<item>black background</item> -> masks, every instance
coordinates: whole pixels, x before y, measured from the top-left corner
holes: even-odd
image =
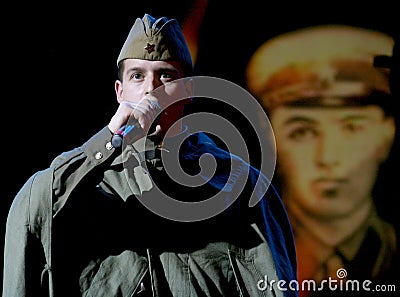
[[[46,168],[54,157],[62,152],[78,146],[107,124],[117,107],[114,90],[114,82],[116,78],[116,60],[120,49],[135,19],[147,12],[156,17],[165,16],[177,18],[179,22],[183,23],[193,1],[172,1],[144,0],[125,3],[116,1],[103,5],[95,4],[91,5],[61,1],[46,5],[35,2],[28,4],[13,2],[2,8],[1,34],[2,86],[2,106],[1,127],[3,136],[1,149],[2,161],[2,195],[0,207],[0,246],[4,244],[3,235],[7,213],[12,200],[25,181],[36,171]],[[207,10],[199,36],[198,55],[194,74],[220,77],[242,85],[245,65],[250,54],[265,40],[277,34],[304,26],[329,23],[339,23],[364,26],[397,35],[400,22],[394,6],[387,1],[365,2],[352,1],[323,1],[311,3],[281,1],[275,2],[256,0],[242,1],[209,1]],[[388,198],[380,203],[390,219],[396,219],[396,179],[399,157],[394,153],[387,169],[385,184],[378,189]]]

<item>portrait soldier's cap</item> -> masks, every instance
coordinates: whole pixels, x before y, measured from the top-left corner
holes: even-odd
[[[392,55],[394,40],[390,35],[374,30],[344,25],[331,24],[303,28],[274,37],[268,40],[257,49],[250,59],[246,69],[246,82],[249,91],[260,100],[261,104],[268,109],[284,104],[289,104],[299,106],[330,106],[376,104],[385,105],[390,97],[389,78],[390,70],[386,67],[375,67],[374,58],[379,55]]]
[[[143,18],[137,18],[130,31],[117,59],[117,66],[119,66],[120,62],[126,59],[141,59],[155,61],[165,61],[165,60],[181,62],[186,75],[191,74],[193,68],[192,61],[189,49],[183,34],[181,28],[176,19],[168,19],[164,17],[157,19],[146,13]]]

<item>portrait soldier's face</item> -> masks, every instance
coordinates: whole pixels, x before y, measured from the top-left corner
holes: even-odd
[[[379,106],[373,105],[366,106],[304,107],[282,105],[275,108],[271,114],[270,119],[276,137],[278,164],[278,173],[282,179],[282,194],[289,208],[297,210],[320,219],[331,219],[345,217],[361,207],[369,207],[372,202],[371,194],[378,172],[379,166],[388,156],[394,136],[394,121],[392,117],[387,117]]]

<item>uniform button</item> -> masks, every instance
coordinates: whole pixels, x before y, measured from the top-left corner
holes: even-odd
[[[106,145],[106,149],[108,150],[112,150],[114,148],[112,144],[110,143],[112,142],[107,142]]]
[[[102,158],[103,156],[103,154],[101,152],[97,152],[95,155],[95,159],[98,160]]]

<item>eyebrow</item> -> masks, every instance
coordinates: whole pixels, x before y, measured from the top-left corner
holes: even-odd
[[[170,67],[163,67],[161,68],[155,69],[156,72],[173,72],[178,74],[179,72],[180,71],[176,68],[174,67],[168,68]],[[127,69],[127,73],[137,71],[141,72],[145,72],[145,69],[142,67],[134,67]]]
[[[355,120],[363,120],[368,118],[368,116],[364,115],[347,115],[349,116],[345,116],[345,117],[340,119],[340,121]]]
[[[178,75],[180,72],[177,68],[173,67],[171,68],[161,68],[156,71],[159,72],[172,72]]]
[[[315,123],[317,122],[307,117],[301,116],[294,116],[292,117],[291,117],[284,122],[284,124],[290,124],[296,122],[304,122],[311,123]]]
[[[144,68],[140,67],[134,66],[136,67],[126,68],[127,72],[134,71],[143,71],[143,69]]]
[[[297,122],[306,122],[304,123],[314,124],[318,122],[314,120],[304,116],[294,116],[292,117],[291,117],[284,122],[284,124],[291,124]],[[348,115],[344,117],[339,119],[339,121],[344,122],[342,121],[357,120],[367,120],[368,118],[368,116],[364,115]]]

